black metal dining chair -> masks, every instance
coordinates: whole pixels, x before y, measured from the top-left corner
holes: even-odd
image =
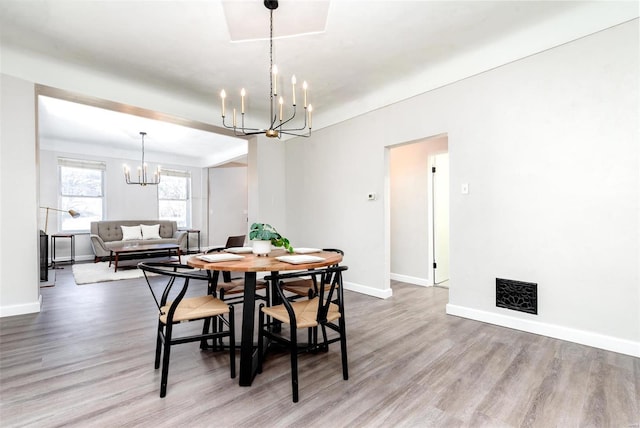
[[[197,281],[208,280],[207,276],[187,265],[163,262],[142,262],[137,265],[143,272],[159,311],[155,355],[155,369],[159,369],[162,356],[162,367],[160,397],[165,397],[167,390],[168,375],[171,346],[184,343],[199,341],[201,349],[208,349],[207,339],[220,340],[226,337],[229,342],[230,372],[231,378],[235,378],[236,373],[235,362],[235,343],[234,308],[210,294],[202,295],[195,297],[185,297],[191,281]],[[174,327],[178,324],[203,320],[203,326],[201,334],[174,337]],[[166,277],[167,282],[159,300],[154,290],[150,273]]]
[[[210,282],[212,295],[215,295],[223,301],[231,305],[244,302],[244,277],[232,277],[230,272],[226,271],[222,271],[222,281],[220,281],[220,274],[217,270],[210,273],[211,277]],[[229,236],[224,247],[218,247],[208,250],[207,254],[223,251],[228,248],[241,247],[244,245],[246,235],[240,235],[238,236]],[[261,290],[266,289],[266,284],[263,280],[256,283],[256,290]],[[256,295],[256,298],[265,300],[268,296]]]
[[[283,282],[283,289],[290,293],[287,298],[290,300],[296,300],[302,298],[312,298],[318,294],[317,283],[314,282],[311,277],[304,277],[291,279]],[[321,251],[330,252],[335,252],[344,255],[344,251],[334,248],[326,248]]]
[[[274,341],[288,348],[290,353],[291,365],[292,397],[293,402],[298,402],[299,398],[298,375],[298,352],[328,352],[330,343],[340,342],[343,379],[348,380],[348,367],[342,272],[349,268],[345,266],[333,266],[313,270],[282,274],[269,275],[264,279],[270,281],[280,298],[281,303],[273,306],[260,305],[258,352],[259,357],[258,372],[262,372],[264,359],[268,346],[265,350],[265,341]],[[284,281],[304,277],[310,277],[319,293],[309,299],[303,299],[292,301],[286,298],[284,288]],[[307,344],[298,343],[297,333],[298,329],[312,329],[317,332],[319,326],[322,332],[322,342],[318,341],[317,337],[311,338]],[[331,337],[327,334],[327,329],[333,330]]]

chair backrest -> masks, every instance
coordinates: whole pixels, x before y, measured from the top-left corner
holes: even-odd
[[[275,287],[283,304],[288,312],[292,328],[296,328],[295,315],[291,303],[284,294],[282,284],[284,279],[299,278],[303,277],[312,279],[317,292],[316,297],[319,301],[316,321],[320,324],[326,322],[327,314],[332,303],[338,305],[342,316],[343,316],[343,295],[342,272],[349,268],[346,266],[341,266],[336,265],[328,267],[304,271],[266,276],[265,280],[272,282],[277,281],[279,285]]]
[[[229,236],[226,243],[225,248],[237,247],[241,247],[243,246],[245,241],[246,235],[240,235],[238,236]]]
[[[162,262],[142,262],[138,264],[138,268],[142,270],[149,288],[159,310],[166,305],[171,290],[177,278],[182,278],[184,281],[182,288],[178,293],[171,306],[170,312],[171,318],[176,307],[183,298],[187,291],[190,279],[201,280],[208,280],[208,277],[201,270],[196,270],[192,267],[187,265],[181,264]],[[148,273],[151,273],[168,277],[168,281],[163,291],[162,295],[159,300],[153,289]]]

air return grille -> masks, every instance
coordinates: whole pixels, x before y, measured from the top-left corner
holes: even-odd
[[[537,284],[506,279],[496,278],[496,306],[537,315]]]

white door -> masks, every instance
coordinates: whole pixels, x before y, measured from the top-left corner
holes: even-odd
[[[441,285],[449,279],[449,157],[448,153],[444,153],[433,156],[432,174],[433,214],[433,271],[434,285]]]

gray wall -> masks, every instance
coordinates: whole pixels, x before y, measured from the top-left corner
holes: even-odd
[[[293,239],[318,246],[331,245],[345,249],[349,287],[383,297],[390,295],[388,199],[383,197],[371,204],[364,196],[372,190],[383,196],[388,188],[388,146],[446,133],[449,137],[451,225],[450,305],[447,312],[629,353],[640,354],[639,235],[638,20],[621,25],[319,131],[307,139],[287,143],[287,226]],[[495,308],[495,277],[538,282],[539,316]],[[469,183],[470,194],[460,194],[461,183]]]

